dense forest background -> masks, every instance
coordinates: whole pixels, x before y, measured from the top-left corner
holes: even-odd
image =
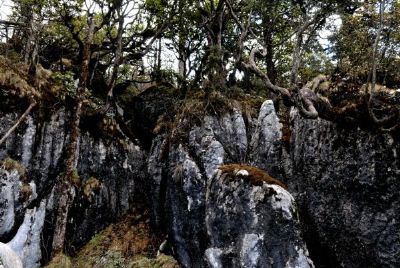
[[[322,118],[347,126],[357,126],[384,132],[399,133],[400,89],[400,2],[396,0],[368,1],[323,1],[303,0],[283,1],[187,0],[153,0],[139,1],[117,0],[104,1],[20,0],[0,3],[1,8],[10,5],[10,14],[0,19],[0,87],[1,109],[5,111],[17,109],[24,112],[12,128],[1,137],[0,146],[25,117],[35,109],[42,117],[63,105],[72,113],[68,151],[65,161],[65,170],[52,248],[55,253],[63,250],[68,211],[75,194],[73,190],[76,173],[76,152],[81,128],[92,128],[96,119],[108,136],[124,135],[134,140],[142,134],[140,141],[148,148],[151,141],[146,131],[137,134],[130,123],[136,112],[131,100],[141,94],[148,94],[149,98],[160,96],[174,105],[165,105],[170,109],[157,123],[155,132],[171,130],[178,139],[180,131],[185,131],[184,120],[196,120],[196,112],[215,112],[230,108],[230,99],[235,99],[245,105],[255,106],[260,104],[260,99],[272,98],[282,121],[289,117],[289,107],[296,107],[303,117],[311,119]]]
[[[288,105],[298,105],[307,117],[332,116],[316,107],[322,102],[320,96],[327,95],[330,90],[345,82],[359,87],[370,82],[395,89],[399,83],[399,1],[331,1],[325,4],[317,1],[189,1],[23,1],[3,2],[1,7],[12,6],[12,13],[7,17],[3,16],[1,24],[3,64],[24,62],[32,79],[30,85],[40,91],[38,83],[41,68],[53,71],[45,77],[64,85],[64,89],[52,94],[63,97],[84,98],[85,93],[106,102],[112,102],[113,97],[128,92],[135,94],[151,86],[164,83],[169,87],[178,88],[183,97],[190,91],[204,91],[207,97],[212,90],[231,94],[234,90],[286,99]],[[318,83],[331,82],[320,87],[313,83],[312,91],[320,89],[315,95],[301,88],[319,75]],[[365,89],[365,94],[370,95],[370,89]],[[79,79],[78,88],[73,82]],[[345,108],[342,103],[334,106]]]

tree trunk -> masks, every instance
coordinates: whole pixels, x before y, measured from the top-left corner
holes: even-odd
[[[93,16],[90,16],[88,20],[89,27],[87,31],[83,54],[83,58],[81,66],[81,73],[77,93],[77,98],[72,118],[69,144],[65,170],[65,175],[62,180],[61,184],[59,188],[60,192],[60,197],[56,214],[56,224],[53,238],[52,249],[52,257],[64,250],[66,228],[69,211],[75,197],[75,187],[73,182],[73,178],[76,174],[79,135],[80,133],[80,121],[82,110],[82,106],[84,98],[84,94],[86,89],[89,75],[89,65],[91,54],[90,47],[92,43],[94,34],[95,24]]]
[[[295,48],[293,52],[293,59],[290,77],[290,88],[295,89],[297,85],[298,81],[298,71],[300,67],[301,61],[302,52],[303,38],[303,31],[299,30],[296,35],[296,44]]]
[[[124,28],[124,16],[120,15],[118,23],[117,48],[116,46],[114,63],[113,65],[112,72],[108,85],[108,97],[109,99],[113,98],[113,91],[118,75],[118,69],[121,63],[122,59],[122,39]]]
[[[272,30],[271,27],[273,27],[272,24],[273,23],[271,19],[267,18],[265,22],[264,23],[265,27],[264,34],[264,39],[266,51],[266,55],[265,59],[267,68],[267,72],[270,79],[271,83],[275,84],[276,83],[277,73],[273,59],[274,59],[274,54]]]
[[[28,9],[27,10],[27,19],[26,23],[27,27],[26,36],[26,41],[24,51],[24,63],[30,65],[30,58],[32,46],[32,44],[34,41],[33,21],[33,11]],[[25,9],[25,7],[22,8]]]
[[[178,69],[180,77],[184,80],[186,79],[186,54],[183,49],[181,50],[180,48],[179,53],[179,58]]]

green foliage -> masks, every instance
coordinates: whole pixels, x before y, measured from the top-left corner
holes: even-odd
[[[373,1],[370,3],[363,3],[363,8],[352,14],[345,13],[341,14],[342,25],[334,34],[331,38],[331,42],[333,43],[332,50],[338,63],[339,70],[353,77],[359,77],[365,82],[371,69],[372,55],[372,48],[376,35],[377,29],[379,26],[379,19],[377,1]],[[400,52],[400,3],[397,1],[387,1],[383,21],[383,32],[379,41],[377,65],[378,81],[381,83],[391,82],[392,86],[400,81],[400,76],[398,70],[400,66],[400,61],[397,56]]]
[[[118,98],[121,102],[124,105],[130,104],[134,97],[140,93],[140,91],[137,87],[133,85],[129,85],[126,89],[123,94],[121,94]]]
[[[317,75],[322,74],[330,73],[334,70],[334,66],[329,57],[322,50],[322,48],[318,49],[316,49],[312,51],[306,52],[303,59],[304,63],[303,67],[301,68],[300,73],[301,76],[303,81],[309,81],[316,77]]]
[[[69,72],[53,72],[52,74],[52,78],[56,84],[62,86],[62,90],[59,92],[59,96],[58,96],[63,102],[67,96],[72,98],[76,98],[77,90],[75,86],[74,79],[74,75],[72,72],[68,71]]]
[[[373,43],[372,39],[373,37],[369,35],[369,30],[368,23],[362,16],[346,15],[342,15],[342,26],[335,35],[334,38],[335,45],[334,50],[336,53],[336,57],[338,61],[338,65],[342,72],[348,73],[352,76],[362,75],[367,76],[370,70],[369,63],[371,58],[372,50],[371,44]]]
[[[165,6],[164,3],[166,2],[162,0],[146,0],[145,3],[146,8],[150,11],[155,13],[160,12],[162,11]]]

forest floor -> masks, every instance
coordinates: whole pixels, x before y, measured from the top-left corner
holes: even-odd
[[[50,268],[62,267],[67,268],[85,268],[89,267],[104,268],[114,267],[127,268],[176,268],[180,267],[173,257],[162,254],[157,255],[157,251],[159,246],[162,241],[153,234],[150,227],[150,220],[147,212],[138,213],[134,211],[126,216],[120,221],[110,225],[105,229],[93,237],[73,258],[65,255],[58,255],[45,267]]]

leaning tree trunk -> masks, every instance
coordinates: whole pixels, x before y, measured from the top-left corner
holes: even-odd
[[[61,181],[58,187],[60,193],[60,197],[56,214],[56,222],[52,245],[52,257],[64,250],[66,228],[69,210],[75,198],[75,187],[73,181],[73,177],[76,176],[76,168],[78,145],[80,130],[79,126],[82,110],[82,106],[84,99],[84,95],[87,85],[89,74],[89,65],[91,53],[90,52],[90,45],[92,44],[95,26],[94,17],[89,17],[89,26],[85,42],[81,67],[81,73],[77,93],[77,98],[72,118],[70,137],[68,152],[65,169],[65,176],[61,177]]]

